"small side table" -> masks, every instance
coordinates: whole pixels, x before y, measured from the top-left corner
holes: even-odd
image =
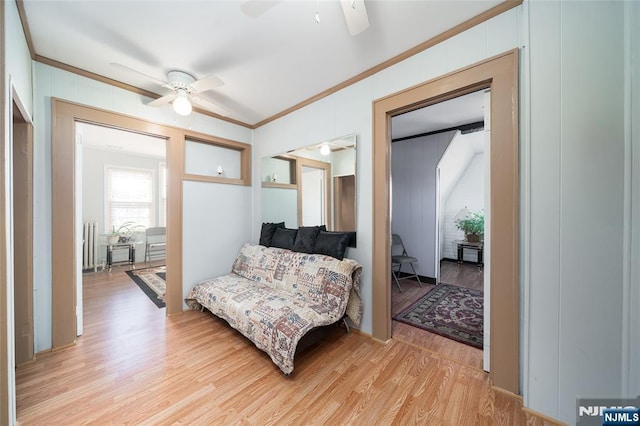
[[[136,242],[134,241],[121,243],[109,244],[106,245],[107,250],[107,260],[106,258],[107,266],[107,271],[110,272],[114,264],[113,258],[113,254],[114,250],[128,249],[128,259],[126,260],[116,262],[114,263],[120,264],[129,264],[135,270],[135,250]]]
[[[457,263],[462,265],[463,259],[464,249],[469,249],[477,251],[477,263],[479,268],[483,268],[483,248],[484,244],[482,241],[478,242],[471,242],[464,240],[454,240],[453,243],[457,245]]]

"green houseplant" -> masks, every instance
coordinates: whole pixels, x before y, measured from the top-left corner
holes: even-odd
[[[476,212],[470,212],[463,218],[459,219],[455,221],[457,228],[461,230],[465,233],[465,237],[467,241],[472,242],[477,242],[481,240],[483,236],[484,232],[484,214],[481,210]]]
[[[145,227],[141,225],[136,225],[135,222],[129,221],[122,223],[116,230],[115,226],[112,226],[112,230],[108,237],[108,242],[111,244],[115,244],[118,242],[128,242],[134,233],[145,229]]]

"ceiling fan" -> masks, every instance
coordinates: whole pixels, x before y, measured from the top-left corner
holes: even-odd
[[[214,75],[210,75],[198,80],[192,75],[186,72],[178,70],[172,70],[167,73],[167,81],[162,81],[121,64],[115,63],[111,65],[139,75],[160,86],[171,90],[172,92],[146,104],[153,107],[171,103],[175,112],[180,115],[186,116],[190,114],[194,105],[223,116],[229,115],[230,111],[222,106],[199,95],[201,93],[224,85],[221,79]]]
[[[369,26],[369,22],[364,0],[340,0],[343,12],[350,34],[354,36],[366,30]],[[242,4],[241,8],[244,14],[250,17],[255,18],[261,15],[273,7],[281,1],[279,0],[247,0]],[[316,22],[320,23],[319,11],[317,9],[315,15]]]

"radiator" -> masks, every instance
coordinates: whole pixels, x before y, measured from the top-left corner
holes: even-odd
[[[98,230],[98,226],[97,222],[85,222],[83,225],[83,270],[90,270],[97,271],[97,252]]]

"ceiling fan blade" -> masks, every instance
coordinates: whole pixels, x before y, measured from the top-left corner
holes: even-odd
[[[351,35],[356,35],[366,30],[369,26],[369,22],[364,0],[340,0],[349,31]]]
[[[168,83],[164,81],[155,78],[136,70],[121,64],[112,62],[111,65],[115,67],[119,68],[128,72],[136,74],[147,79],[148,80],[153,82],[158,85],[165,87],[167,87]]]
[[[192,93],[204,92],[220,86],[224,85],[224,83],[221,79],[214,75],[210,75],[194,82],[188,85],[191,89]]]
[[[199,96],[190,95],[191,100],[195,106],[198,106],[222,116],[228,116],[230,113],[230,111],[218,104],[203,98]]]
[[[242,12],[247,16],[251,18],[256,18],[264,13],[276,5],[280,1],[276,0],[249,0],[244,2],[241,6]]]
[[[158,106],[172,102],[176,97],[176,93],[172,93],[167,95],[166,95],[152,101],[147,104],[148,106],[152,106],[153,107]]]

